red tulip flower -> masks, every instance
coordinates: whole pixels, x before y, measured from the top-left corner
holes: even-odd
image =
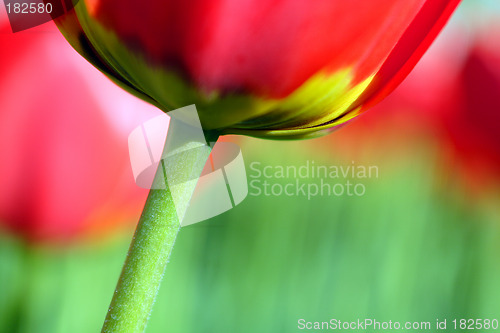
[[[500,48],[496,42],[500,36],[500,25],[488,31],[488,35],[483,35],[473,46],[465,62],[454,87],[454,94],[450,98],[448,111],[443,116],[443,125],[451,141],[457,165],[462,166],[467,182],[476,189],[492,184],[492,181],[499,185],[500,177]]]
[[[302,137],[340,125],[356,116],[391,92],[407,75],[429,46],[460,0],[436,0],[266,1],[149,1],[141,3],[129,0],[80,0],[73,12],[56,20],[61,30],[76,50],[125,89],[166,111],[192,104],[197,106],[204,129],[224,134],[239,133],[263,137]]]
[[[139,100],[135,101],[89,66],[70,48],[54,26],[45,26],[12,35],[5,21],[0,26],[0,153],[0,227],[15,233],[26,240],[53,244],[68,243],[83,239],[101,237],[119,229],[132,227],[140,213],[146,194],[134,184],[128,155],[126,139],[131,129],[152,114],[149,106]],[[106,100],[95,92],[99,90],[111,95],[107,98],[123,99],[143,112],[133,114],[121,108],[122,103],[114,104],[112,112],[128,118],[128,123],[111,120]]]

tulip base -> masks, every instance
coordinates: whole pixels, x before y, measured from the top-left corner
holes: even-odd
[[[168,261],[181,225],[180,221],[194,190],[195,182],[185,182],[180,187],[176,185],[175,194],[168,185],[166,168],[169,170],[168,177],[183,179],[198,179],[211,151],[210,147],[205,144],[203,148],[194,150],[194,154],[176,154],[177,159],[167,161],[163,160],[158,169],[133,238],[111,303],[101,332],[126,333],[135,333],[144,332],[150,314]],[[168,152],[185,151],[196,145],[200,148],[200,143],[191,141],[178,142],[178,138],[186,136],[176,134],[184,132],[189,126],[179,121],[171,120],[164,151]],[[213,142],[217,141],[217,136],[211,133],[208,141]],[[179,214],[179,196],[185,201]],[[181,166],[176,168],[169,168],[165,163],[169,163]],[[163,187],[166,189],[154,189]]]

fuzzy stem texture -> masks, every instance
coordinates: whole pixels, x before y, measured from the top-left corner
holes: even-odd
[[[191,140],[192,136],[188,134],[193,128],[172,118],[170,124],[162,160],[159,165],[154,180],[133,238],[101,332],[112,333],[139,333],[144,331],[175,241],[180,229],[182,220],[194,190],[196,183],[209,156],[211,149],[205,142],[199,142],[199,139]],[[215,142],[217,136],[213,136],[208,140]]]

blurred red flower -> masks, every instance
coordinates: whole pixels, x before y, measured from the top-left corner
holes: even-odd
[[[411,149],[419,144],[432,144],[438,153],[438,164],[439,180],[449,185],[454,186],[461,183],[467,192],[474,196],[500,187],[500,43],[500,25],[496,23],[498,19],[475,22],[468,13],[463,12],[462,17],[452,21],[414,70],[394,93],[355,123],[338,133],[334,141],[341,142],[337,148],[352,157],[352,152],[363,151],[373,157],[374,154],[382,155],[389,150],[395,150],[400,143],[406,146],[399,151]],[[376,147],[367,148],[373,143]]]
[[[0,226],[19,235],[28,241],[66,243],[79,239],[106,234],[118,228],[130,227],[136,223],[148,191],[136,187],[132,174],[127,149],[127,136],[134,127],[155,113],[149,105],[123,92],[86,62],[71,49],[52,23],[29,30],[13,34],[6,23],[5,17],[0,17],[0,155]],[[111,120],[110,111],[114,114]]]
[[[500,25],[489,30],[487,35],[482,35],[474,42],[455,83],[453,94],[449,96],[449,111],[443,113],[443,126],[450,139],[453,155],[453,164],[460,166],[468,184],[474,188],[490,185],[494,182],[500,185],[500,43]]]

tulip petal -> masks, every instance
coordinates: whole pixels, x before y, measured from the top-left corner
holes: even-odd
[[[357,102],[356,105],[364,104],[362,109],[367,109],[380,101],[396,88],[406,77],[427,50],[460,2],[460,0],[438,0],[434,1],[427,1],[398,42],[384,63],[375,76],[373,81],[366,91]]]

